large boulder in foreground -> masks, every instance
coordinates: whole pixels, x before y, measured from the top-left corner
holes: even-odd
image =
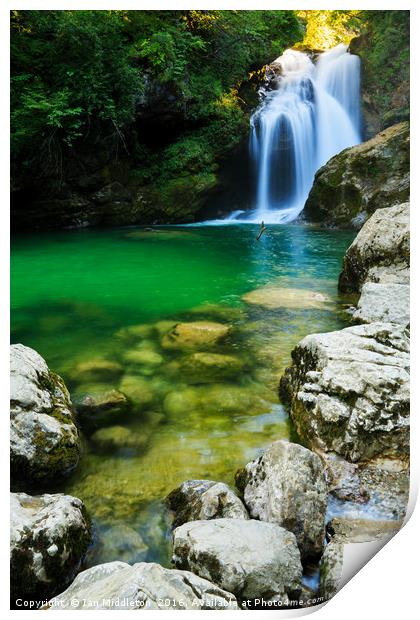
[[[21,344],[17,344],[10,347],[10,408],[11,430],[10,434],[11,454],[11,469],[12,479],[22,485],[45,482],[70,473],[74,470],[79,460],[79,434],[74,422],[72,406],[67,389],[61,378],[49,369],[44,359],[34,350]]]
[[[363,226],[344,256],[343,267],[339,280],[339,289],[344,292],[359,292],[365,282],[371,282],[385,284],[408,284],[409,280],[410,250],[410,240],[409,217],[410,204],[406,202],[388,208],[378,209]]]
[[[71,496],[59,494],[35,496],[31,496],[24,493],[11,493],[10,543],[11,547],[11,598],[42,598],[54,595],[58,589],[68,584],[74,577],[91,541],[90,523],[81,500]]]
[[[235,597],[206,580],[186,571],[166,569],[156,563],[137,563],[132,566],[123,562],[116,561],[95,566],[79,574],[69,588],[63,593],[49,601],[49,608],[69,610],[75,609],[144,610],[154,609],[169,610],[208,610],[239,609]]]
[[[408,459],[409,449],[409,343],[407,331],[401,325],[378,323],[360,325],[329,333],[308,335],[292,351],[292,366],[287,369],[281,380],[280,389],[283,399],[290,403],[290,414],[299,435],[313,450],[320,452],[334,452],[352,462],[367,460],[379,455],[400,459]]]
[[[297,542],[303,557],[317,556],[322,552],[325,529],[325,517],[327,505],[327,488],[321,460],[319,456],[300,445],[281,440],[272,444],[261,457],[251,462],[236,474],[237,484],[243,492],[244,501],[251,517],[280,525],[295,534]]]
[[[294,534],[275,524],[253,520],[229,519],[224,518],[210,521],[195,521],[186,523],[174,530],[173,561],[177,567],[190,570],[204,578],[212,581],[220,587],[235,594],[238,598],[243,600],[260,598],[281,600],[296,596],[299,592],[302,570],[299,551]]]
[[[167,498],[168,505],[174,513],[173,527],[177,527],[189,521],[202,520],[208,520],[218,518],[229,518],[248,519],[249,516],[243,504],[237,495],[224,483],[207,480],[189,480],[184,482],[177,488],[170,493]]]
[[[368,141],[345,150],[330,159],[316,174],[313,186],[306,202],[303,213],[305,220],[322,224],[329,227],[350,228],[359,229],[367,218],[378,209],[391,206],[409,199],[409,156],[410,152],[409,125],[406,121],[386,129]]]

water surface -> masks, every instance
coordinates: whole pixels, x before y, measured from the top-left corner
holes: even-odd
[[[96,541],[88,556],[88,564],[120,559],[132,562],[143,560],[169,563],[168,518],[162,499],[185,478],[209,478],[233,484],[234,472],[261,452],[273,440],[290,437],[293,430],[277,394],[278,379],[289,362],[291,349],[305,334],[342,328],[347,323],[345,304],[349,301],[337,294],[337,281],[343,255],[354,235],[346,231],[329,231],[301,226],[271,226],[257,242],[258,227],[233,225],[205,227],[129,228],[101,231],[71,231],[15,237],[12,241],[12,342],[21,342],[36,349],[65,380],[73,398],[92,386],[78,379],[74,371],[79,363],[99,358],[121,364],[124,374],[104,382],[106,387],[141,395],[127,416],[115,422],[121,428],[111,431],[118,447],[99,448],[90,436],[84,438],[84,453],[77,473],[59,489],[82,498],[95,522]],[[230,335],[211,352],[239,359],[240,369],[212,379],[185,371],[186,351],[163,349],[161,340],[173,323],[206,320],[230,325]],[[244,302],[242,296],[265,285],[279,289],[301,289],[322,294],[327,301],[314,305],[268,307]]]

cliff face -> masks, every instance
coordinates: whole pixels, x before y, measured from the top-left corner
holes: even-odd
[[[351,228],[359,229],[367,218],[377,209],[404,202],[409,198],[409,122],[402,122],[386,129],[368,141],[343,151],[329,160],[317,173],[303,212],[306,221],[318,223],[328,227]]]
[[[362,69],[362,103],[364,122],[365,137],[370,138],[385,128],[401,121],[409,119],[409,98],[410,52],[409,11],[365,11],[366,23],[363,34],[352,39],[349,49],[351,53],[358,55],[361,59]]]

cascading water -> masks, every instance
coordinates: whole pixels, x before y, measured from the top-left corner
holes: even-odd
[[[278,86],[275,90],[268,91],[262,104],[251,118],[250,147],[250,156],[255,167],[256,181],[256,208],[249,212],[236,212],[231,214],[228,221],[238,221],[276,223],[286,223],[296,218],[303,208],[312,185],[315,172],[333,156],[345,148],[360,143],[360,59],[356,56],[349,54],[345,45],[341,44],[331,50],[320,55],[316,66],[305,53],[288,50],[272,64],[279,69]]]

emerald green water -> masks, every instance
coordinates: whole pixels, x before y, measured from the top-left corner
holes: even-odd
[[[270,226],[268,232],[256,241],[257,226],[208,226],[147,229],[131,228],[101,231],[73,231],[15,237],[12,241],[12,340],[35,348],[66,381],[73,399],[99,386],[75,373],[78,364],[95,360],[116,362],[122,368],[118,376],[99,381],[102,389],[119,389],[134,402],[128,415],[112,421],[111,441],[105,449],[91,434],[84,438],[84,452],[77,472],[58,489],[83,498],[95,522],[96,541],[89,554],[88,564],[117,559],[169,562],[168,529],[170,519],[161,500],[185,478],[211,478],[233,484],[234,473],[272,441],[294,433],[277,395],[278,380],[289,361],[291,349],[305,334],[341,328],[347,323],[344,307],[348,300],[338,295],[336,286],[343,255],[354,235],[348,232],[319,230],[302,226]],[[163,347],[166,332],[177,322],[210,321],[230,326],[229,336],[209,351],[236,359],[237,369],[218,369],[213,378],[187,364],[191,351]],[[272,308],[242,300],[244,294],[268,285],[288,294]],[[323,294],[325,300],[316,304],[305,301],[308,290]],[[305,290],[302,303],[294,303],[295,289]],[[208,353],[207,344],[193,350]]]

